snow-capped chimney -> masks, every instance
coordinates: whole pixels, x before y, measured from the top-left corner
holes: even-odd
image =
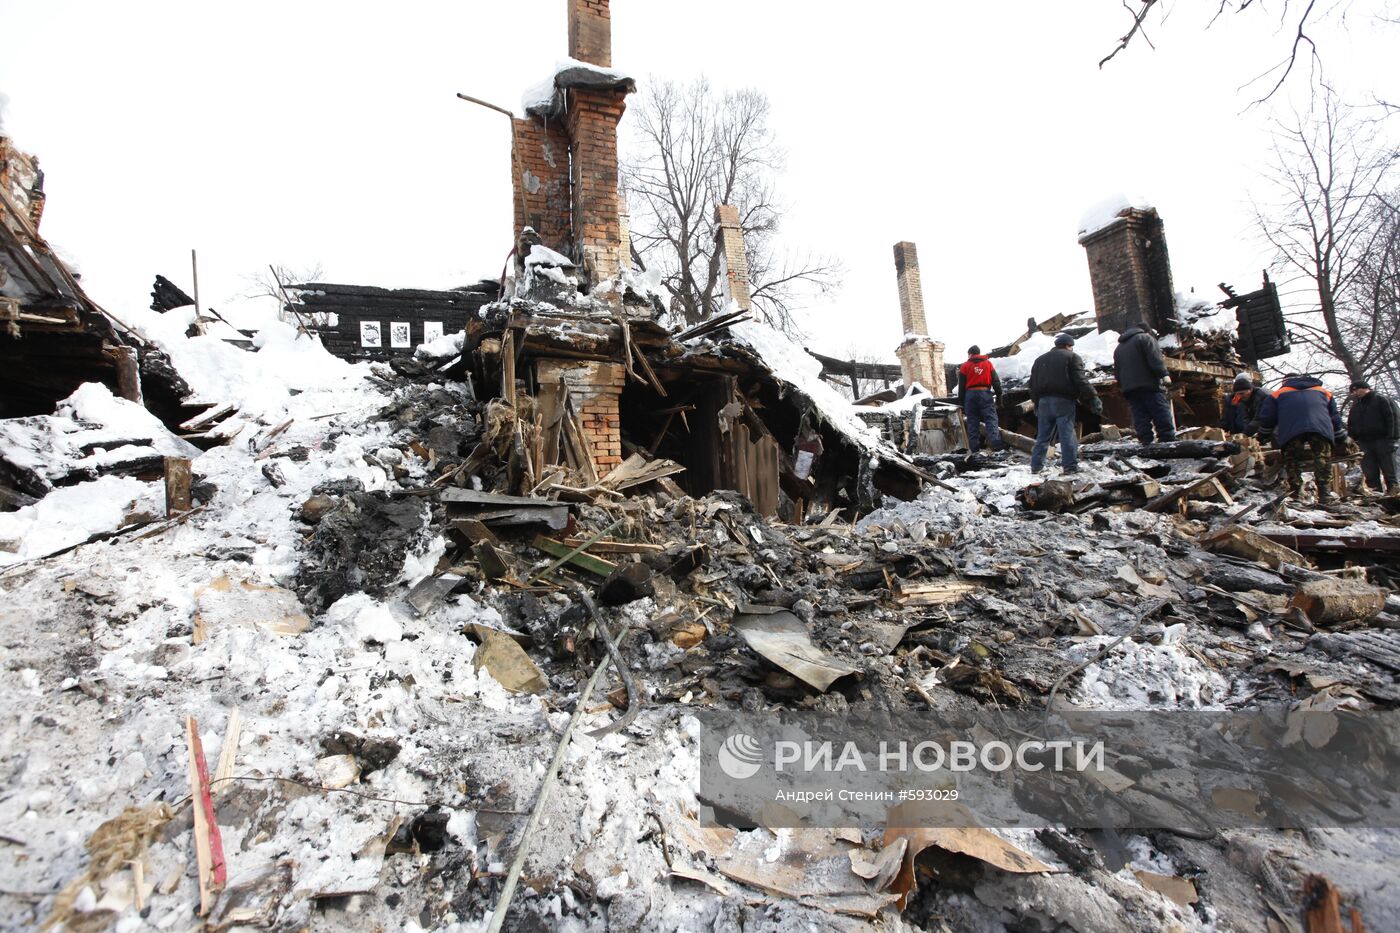
[[[611,37],[609,0],[569,0],[568,42],[570,58],[607,68],[611,68]]]
[[[903,380],[906,388],[918,382],[934,395],[942,397],[947,395],[947,383],[943,360],[944,344],[929,339],[921,286],[919,266],[915,244],[901,241],[894,246],[894,252],[904,337],[895,352],[901,364]]]
[[[1098,329],[1121,331],[1135,325],[1150,327],[1160,334],[1173,331],[1177,326],[1174,291],[1163,223],[1155,208],[1141,200],[1118,196],[1088,211],[1081,220],[1078,241],[1086,250]]]
[[[741,310],[748,311],[751,306],[749,273],[739,212],[737,206],[723,204],[716,207],[716,239],[724,264],[723,284],[726,296],[733,299]]]

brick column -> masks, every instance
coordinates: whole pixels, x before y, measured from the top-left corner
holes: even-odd
[[[531,117],[513,120],[512,168],[515,228],[517,235],[526,226],[533,227],[545,246],[567,254],[573,237],[572,226],[571,183],[569,173],[569,138],[562,121],[546,121]]]
[[[943,363],[944,344],[929,339],[916,245],[905,241],[894,245],[894,253],[904,338],[896,350],[906,387],[918,382],[936,396],[943,397],[947,395],[947,381]]]
[[[1111,224],[1081,237],[1078,242],[1085,248],[1089,267],[1098,329],[1122,331],[1133,325],[1148,326],[1162,333],[1175,329],[1175,298],[1163,224],[1155,209],[1125,208]]]
[[[537,379],[542,384],[553,384],[563,379],[591,449],[594,467],[601,478],[622,462],[620,427],[620,398],[625,382],[626,373],[622,364],[613,362],[542,359],[536,362]]]
[[[900,242],[893,247],[897,275],[903,330],[905,334],[928,335],[928,330],[922,293],[919,266],[915,244],[908,242]]]
[[[611,68],[611,44],[609,0],[569,0],[568,25],[569,56],[574,59],[607,68]]]
[[[620,272],[624,258],[618,205],[619,199],[616,131],[625,108],[626,90],[595,90],[578,88],[569,93],[568,127],[573,167],[573,233],[585,271],[594,284],[616,277]]]
[[[745,247],[738,208],[732,205],[717,205],[716,210],[716,246],[720,250],[723,263],[723,280],[724,296],[733,299],[741,310],[748,311],[751,305],[750,282]]]
[[[896,355],[900,362],[904,384],[908,387],[917,381],[936,396],[947,397],[948,389],[943,357],[945,346],[927,337],[915,336],[905,340],[896,348]]]

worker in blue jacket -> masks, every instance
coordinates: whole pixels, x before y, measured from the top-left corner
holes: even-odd
[[[1333,396],[1318,379],[1306,375],[1288,374],[1278,389],[1263,399],[1254,428],[1275,429],[1275,442],[1281,451],[1290,494],[1297,494],[1302,488],[1304,464],[1309,462],[1316,482],[1318,503],[1331,501],[1330,478],[1330,456],[1333,446],[1346,443],[1347,434]]]

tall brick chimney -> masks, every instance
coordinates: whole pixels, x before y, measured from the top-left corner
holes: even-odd
[[[733,205],[716,205],[716,238],[723,262],[723,285],[725,297],[733,299],[741,310],[748,311],[751,306],[750,282],[744,241],[738,208]]]
[[[568,42],[570,58],[607,68],[611,68],[611,40],[609,0],[569,0]]]
[[[1162,220],[1154,208],[1126,207],[1106,226],[1082,233],[1078,242],[1085,248],[1089,265],[1098,330],[1122,331],[1134,325],[1151,327],[1160,334],[1176,330],[1175,296]]]
[[[625,265],[627,253],[619,204],[617,127],[625,110],[625,98],[636,86],[630,78],[598,70],[611,68],[610,0],[568,0],[569,57],[585,65],[562,69],[555,76],[555,100],[530,106],[527,118],[515,120],[513,159],[517,235],[526,225],[534,228],[546,246],[575,256],[593,285],[616,278]]]
[[[907,387],[917,381],[937,397],[947,396],[947,382],[943,362],[944,345],[929,338],[916,248],[915,244],[906,241],[895,244],[894,253],[904,338],[895,351],[901,365],[903,380]]]

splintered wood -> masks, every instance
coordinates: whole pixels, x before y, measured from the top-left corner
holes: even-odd
[[[947,605],[958,601],[964,597],[980,589],[979,585],[954,581],[900,587],[895,597],[901,606],[921,607]]]
[[[218,824],[215,817],[210,788],[209,774],[196,719],[190,715],[186,721],[188,756],[188,770],[194,822],[194,833],[200,900],[199,916],[206,916],[212,908],[215,894],[223,888],[227,880],[227,871]]]

